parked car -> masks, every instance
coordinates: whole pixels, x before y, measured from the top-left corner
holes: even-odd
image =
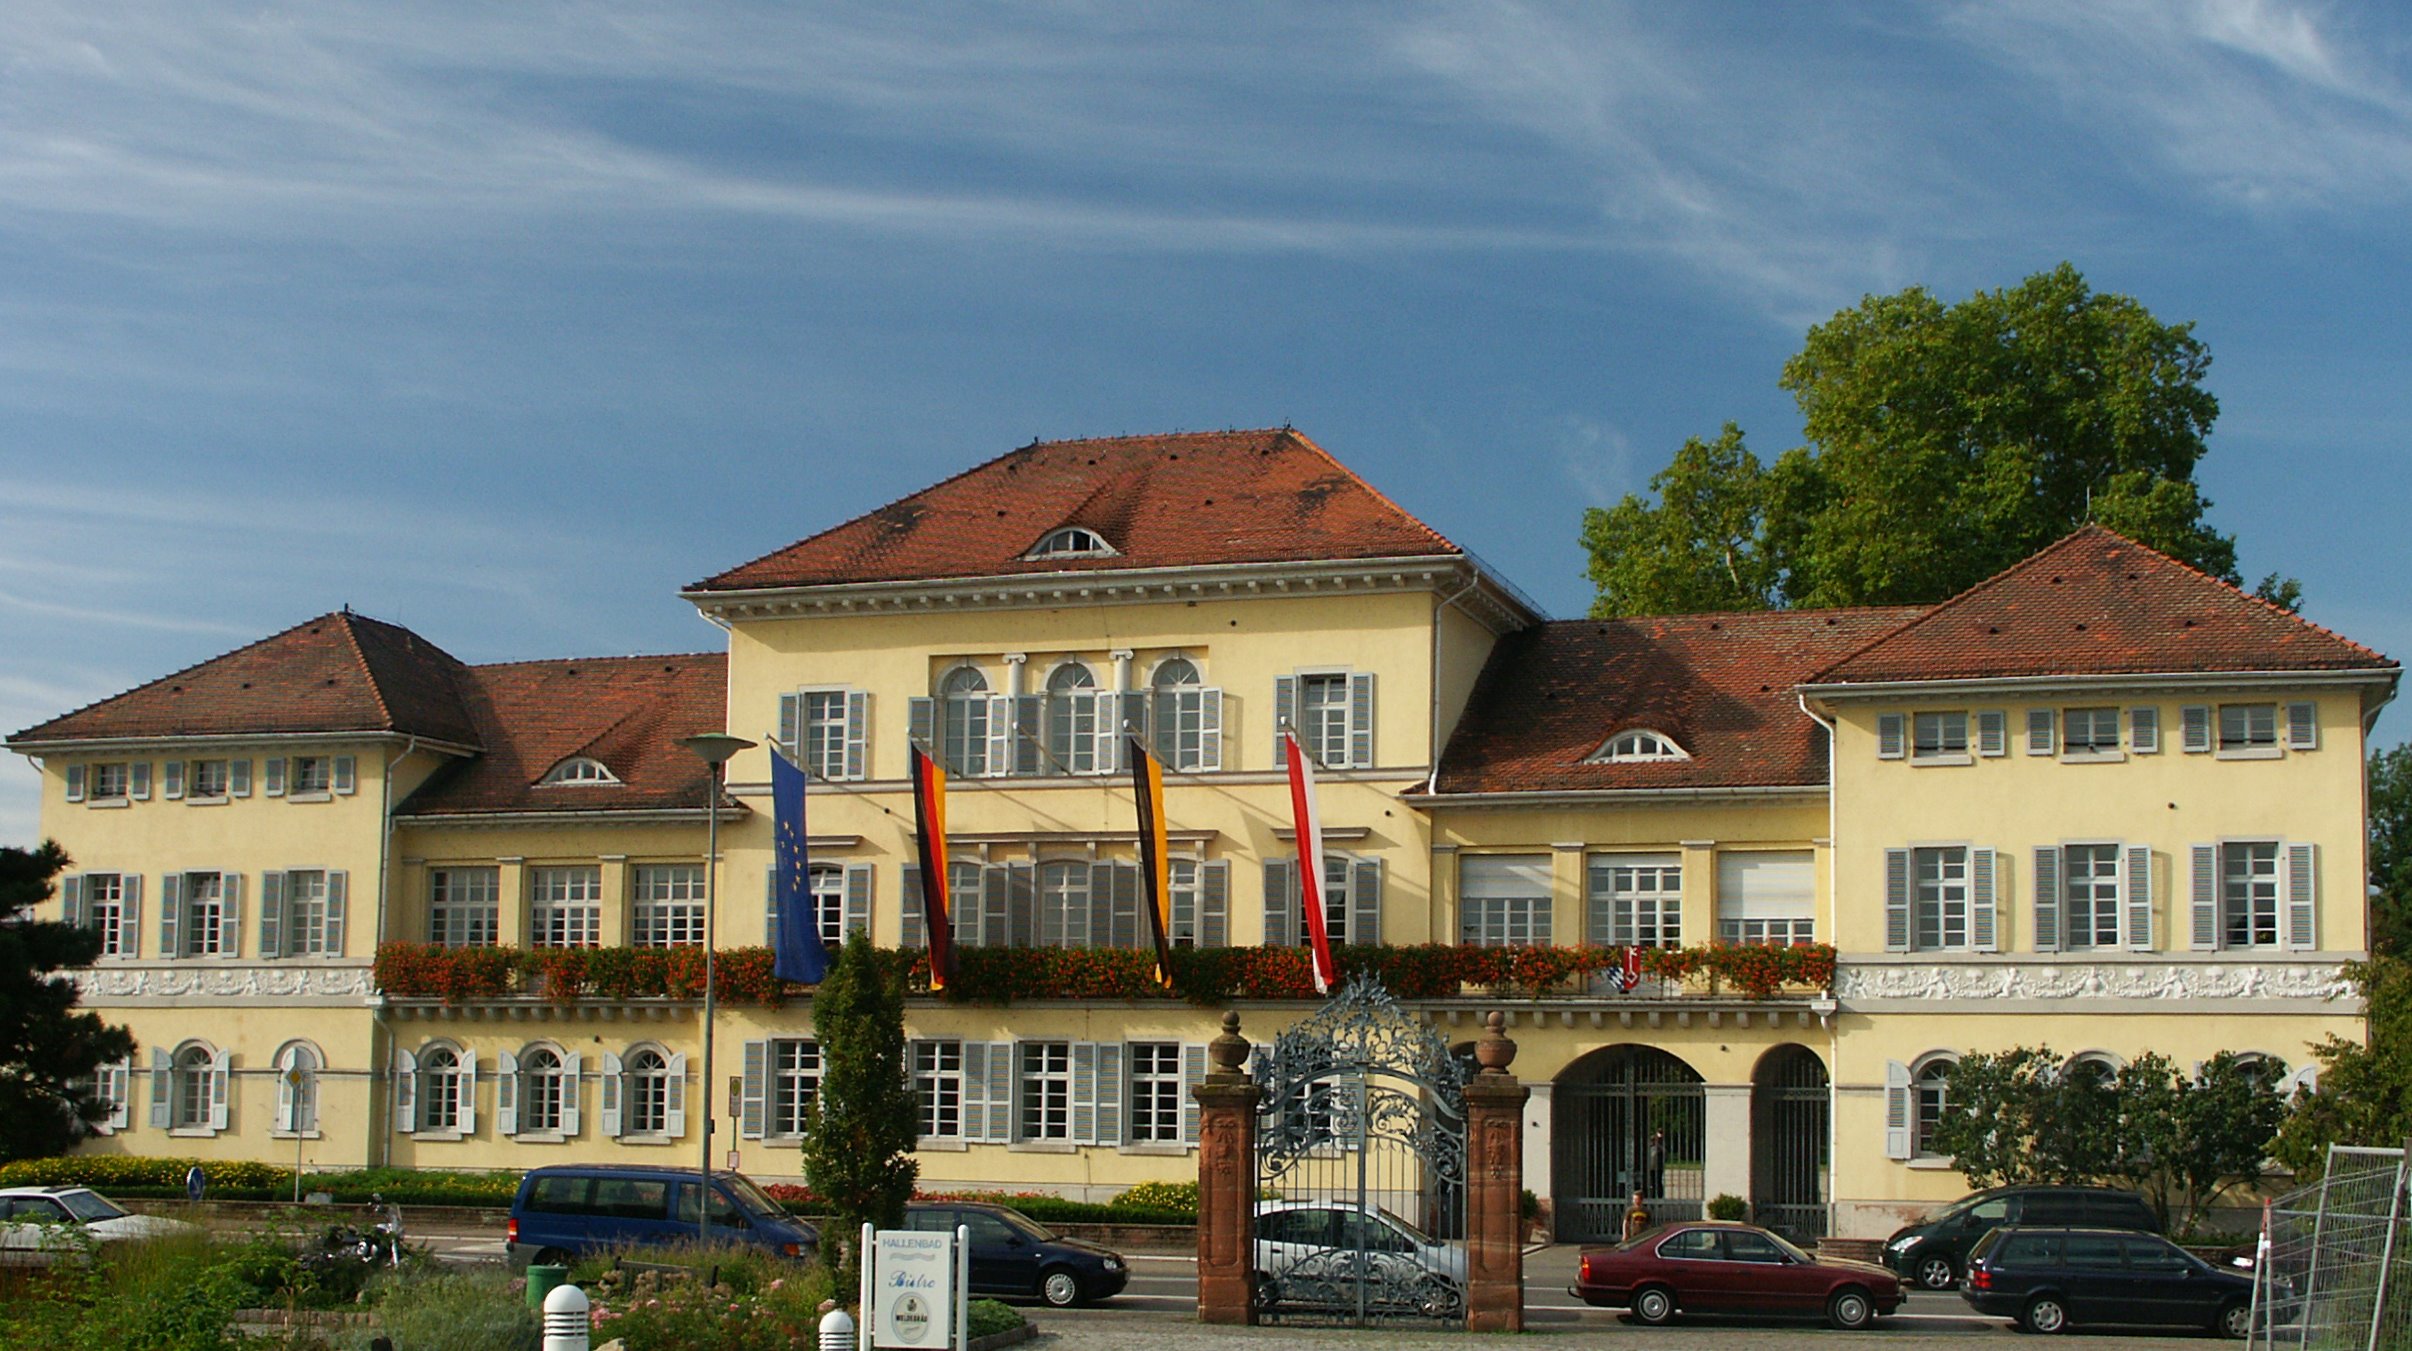
[[[1745,1224],[1705,1221],[1661,1226],[1613,1248],[1585,1248],[1581,1254],[1577,1283],[1569,1291],[1593,1306],[1627,1308],[1642,1324],[1663,1325],[1679,1312],[1824,1316],[1834,1327],[1857,1330],[1898,1309],[1904,1297],[1896,1274],[1876,1264],[1813,1257],[1769,1231]]]
[[[562,1264],[576,1256],[602,1249],[692,1241],[698,1234],[703,1188],[697,1170],[651,1165],[553,1165],[527,1171],[511,1207],[506,1234],[506,1256],[515,1270],[530,1264]],[[813,1225],[790,1215],[755,1183],[738,1172],[714,1172],[708,1209],[712,1239],[760,1246],[790,1257],[811,1258],[818,1250],[819,1234]]]
[[[970,1288],[975,1295],[1035,1297],[1057,1308],[1110,1298],[1126,1287],[1130,1276],[1128,1261],[1119,1253],[1086,1241],[1059,1236],[1020,1212],[1001,1205],[963,1202],[921,1202],[908,1205],[905,1224],[908,1229],[948,1233],[960,1226],[970,1230]]]
[[[1256,1302],[1259,1308],[1355,1308],[1360,1283],[1365,1284],[1368,1307],[1412,1310],[1425,1317],[1449,1318],[1464,1310],[1467,1273],[1464,1245],[1438,1241],[1383,1207],[1331,1201],[1270,1201],[1259,1204],[1256,1220]]]
[[[2206,1327],[2221,1335],[2241,1339],[2249,1330],[2253,1282],[2249,1276],[2213,1266],[2156,1234],[2119,1230],[2012,1226],[1993,1230],[1972,1250],[1961,1289],[1964,1300],[1981,1313],[2015,1318],[2028,1332],[2054,1333],[2078,1326],[2117,1324]]]
[[[2158,1233],[2161,1227],[2157,1214],[2139,1193],[2104,1188],[2028,1184],[1987,1189],[1964,1197],[1924,1221],[1898,1229],[1888,1240],[1884,1252],[1887,1265],[1927,1290],[1948,1290],[1957,1285],[1968,1254],[1984,1235],[2006,1225],[2083,1226]]]
[[[200,1232],[198,1226],[172,1218],[132,1214],[88,1188],[60,1186],[0,1189],[0,1265],[21,1266],[48,1265],[83,1252],[86,1242],[108,1243]]]

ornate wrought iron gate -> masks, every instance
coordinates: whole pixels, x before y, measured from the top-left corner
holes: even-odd
[[[1619,1045],[1593,1052],[1569,1068],[1553,1088],[1554,1197],[1559,1239],[1578,1242],[1614,1241],[1622,1236],[1623,1220],[1637,1191],[1654,1222],[1700,1218],[1703,1212],[1702,1175],[1705,1140],[1705,1097],[1701,1077],[1680,1059],[1649,1046]]]
[[[1255,1220],[1259,1321],[1367,1324],[1391,1320],[1461,1321],[1465,1315],[1467,1267],[1462,1228],[1466,1149],[1465,1072],[1440,1035],[1398,1004],[1375,978],[1360,973],[1321,1009],[1277,1037],[1256,1063],[1254,1076],[1262,1094],[1258,1125],[1260,1199]]]
[[[1831,1089],[1827,1071],[1815,1053],[1803,1046],[1786,1044],[1764,1055],[1754,1075],[1752,1136],[1753,1142],[1752,1197],[1754,1220],[1798,1242],[1809,1243],[1826,1235],[1830,1221],[1828,1185]]]

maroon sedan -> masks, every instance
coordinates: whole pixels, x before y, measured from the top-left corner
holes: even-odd
[[[1903,1297],[1897,1276],[1878,1265],[1838,1260],[1818,1261],[1778,1236],[1750,1225],[1704,1221],[1661,1226],[1613,1248],[1588,1248],[1582,1253],[1577,1284],[1569,1291],[1593,1306],[1628,1308],[1638,1321],[1656,1326],[1683,1312],[1823,1316],[1836,1328],[1859,1329],[1900,1307]]]

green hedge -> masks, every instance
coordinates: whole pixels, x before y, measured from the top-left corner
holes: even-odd
[[[184,1176],[197,1161],[208,1179],[207,1197],[222,1200],[288,1200],[293,1194],[293,1170],[259,1162],[105,1155],[80,1155],[0,1163],[0,1186],[83,1185],[112,1196],[181,1198],[185,1193]],[[337,1204],[363,1204],[375,1193],[398,1205],[508,1207],[519,1186],[519,1172],[467,1172],[403,1169],[307,1171],[302,1178],[303,1193],[330,1192]]]

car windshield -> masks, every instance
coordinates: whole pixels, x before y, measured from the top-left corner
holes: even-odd
[[[749,1178],[735,1174],[725,1174],[720,1179],[726,1191],[747,1211],[758,1216],[773,1217],[784,1217],[787,1213],[782,1205],[771,1197]]]
[[[57,1194],[57,1198],[76,1220],[87,1223],[123,1217],[126,1212],[88,1189]]]
[[[1409,1223],[1385,1207],[1377,1207],[1378,1212],[1382,1218],[1408,1236],[1420,1246],[1429,1247],[1435,1245],[1435,1240],[1415,1226]]]
[[[1649,1228],[1615,1245],[1615,1251],[1625,1251],[1635,1249],[1653,1243],[1667,1233],[1668,1227],[1663,1225]]]
[[[1765,1236],[1794,1261],[1803,1264],[1814,1264],[1814,1258],[1781,1236],[1772,1232],[1766,1232]]]
[[[1056,1241],[1057,1235],[1049,1229],[1017,1211],[1001,1208],[997,1213],[1002,1221],[1027,1237],[1039,1241]]]
[[[1995,1199],[1991,1193],[1976,1193],[1960,1200],[1931,1215],[1926,1223],[1936,1223],[1957,1218],[1964,1215],[1986,1201]]]

